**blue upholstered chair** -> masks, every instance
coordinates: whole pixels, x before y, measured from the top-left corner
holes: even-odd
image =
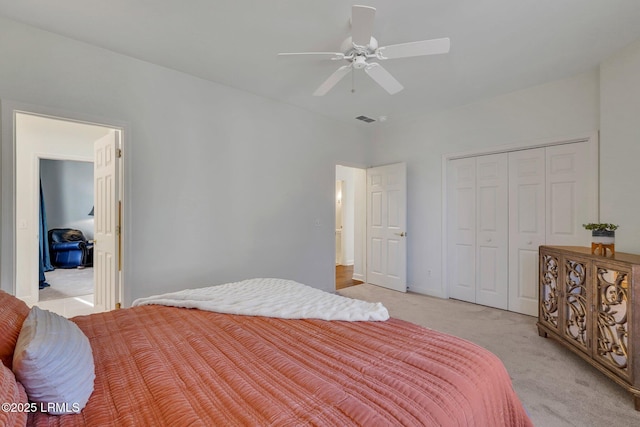
[[[88,242],[81,231],[67,228],[49,230],[49,239],[51,259],[53,265],[57,268],[71,268],[91,266],[93,262],[93,244]]]

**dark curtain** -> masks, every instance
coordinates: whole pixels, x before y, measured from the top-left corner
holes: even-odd
[[[42,289],[50,285],[46,282],[45,271],[52,271],[54,268],[51,263],[49,250],[48,231],[46,212],[41,181],[40,184],[40,199],[39,222],[39,288]]]

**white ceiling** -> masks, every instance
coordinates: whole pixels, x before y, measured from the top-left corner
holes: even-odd
[[[277,52],[338,51],[341,43],[349,34],[351,5],[361,0],[108,0],[0,0],[0,15],[127,55],[293,105],[350,123],[360,114],[372,117],[387,116],[391,119],[443,109],[592,70],[600,62],[640,36],[640,0],[434,0],[360,1],[377,9],[374,34],[381,46],[442,37],[451,38],[451,53],[444,55],[387,60],[384,65],[406,88],[392,97],[359,70],[354,75],[355,93],[351,93],[352,79],[348,76],[323,98],[311,94],[342,63],[333,61],[307,58],[277,58]]]

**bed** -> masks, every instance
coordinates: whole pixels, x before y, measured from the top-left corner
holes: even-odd
[[[490,352],[470,342],[394,318],[382,321],[357,321],[284,318],[224,313],[148,303],[140,306],[71,319],[89,340],[95,366],[94,388],[84,408],[78,414],[52,415],[41,411],[29,412],[15,422],[36,426],[132,426],[143,425],[238,426],[325,425],[530,426],[531,422],[513,389],[509,376],[500,360]],[[0,326],[5,337],[16,337],[14,329],[29,310],[20,300],[0,291]],[[7,366],[9,349],[4,342],[0,355]],[[15,399],[27,399],[16,380]]]

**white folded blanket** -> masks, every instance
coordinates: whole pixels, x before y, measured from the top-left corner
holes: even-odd
[[[222,313],[295,319],[305,319],[310,318],[326,320],[361,321],[383,321],[389,318],[388,310],[380,303],[371,303],[344,297],[307,286],[290,280],[269,278],[256,278],[233,283],[196,289],[191,289],[138,299],[133,302],[133,306],[148,305],[163,305],[198,309]]]

